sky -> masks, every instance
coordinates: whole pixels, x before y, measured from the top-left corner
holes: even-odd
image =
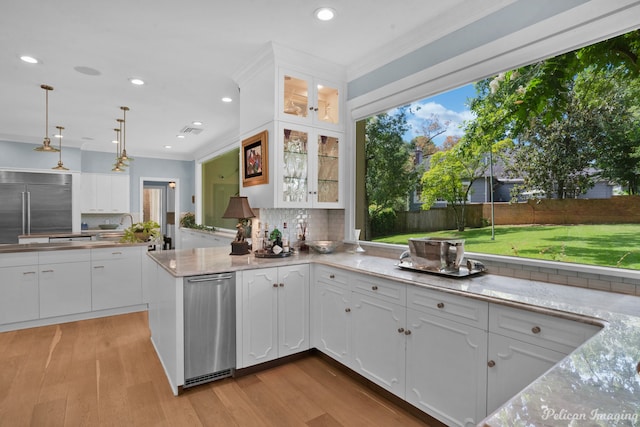
[[[447,92],[412,103],[410,109],[414,112],[407,117],[410,129],[404,136],[405,141],[409,141],[415,137],[422,134],[421,129],[421,124],[433,114],[438,116],[440,123],[450,122],[447,131],[433,141],[440,146],[447,136],[462,136],[463,132],[461,128],[464,121],[472,119],[472,114],[467,105],[467,98],[474,98],[476,94],[473,84],[469,84]],[[393,109],[388,113],[393,114]]]

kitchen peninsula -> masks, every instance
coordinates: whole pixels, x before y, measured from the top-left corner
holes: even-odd
[[[604,420],[611,425],[632,425],[638,422],[637,394],[640,389],[640,305],[637,297],[507,277],[486,273],[461,280],[403,270],[396,267],[397,259],[365,254],[342,252],[327,255],[299,254],[281,259],[258,259],[251,255],[228,256],[229,248],[201,248],[195,249],[149,253],[143,262],[150,292],[149,316],[153,342],[175,395],[184,383],[183,277],[225,272],[236,272],[237,367],[242,368],[262,362],[255,347],[247,348],[254,323],[262,316],[245,307],[257,273],[267,271],[274,277],[284,269],[308,265],[309,300],[307,345],[296,349],[315,348],[437,419],[451,425],[504,425],[517,418],[529,425],[567,424],[561,417],[569,415],[587,420]],[[536,352],[547,365],[511,394],[501,397],[510,380],[531,367],[509,365],[509,359]],[[439,377],[422,378],[426,371],[446,374],[449,387],[436,387],[434,401],[419,381],[436,381]],[[449,342],[474,344],[449,353],[434,354],[436,367],[430,359],[433,347],[446,348]],[[432,336],[425,347],[418,344],[425,332],[446,331],[446,335]],[[273,292],[280,292],[284,281],[273,281]],[[345,304],[332,313],[330,301]],[[438,402],[438,395],[457,397]],[[456,332],[463,340],[447,337]],[[386,340],[379,344],[378,335]]]

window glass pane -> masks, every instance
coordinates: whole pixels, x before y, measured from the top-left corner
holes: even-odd
[[[227,219],[222,217],[226,209],[231,196],[239,195],[239,149],[235,149],[216,157],[202,164],[202,195],[203,225],[229,229],[234,230],[237,223],[237,219]]]

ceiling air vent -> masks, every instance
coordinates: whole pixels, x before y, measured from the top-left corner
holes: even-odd
[[[180,132],[181,134],[192,135],[199,135],[203,130],[204,129],[189,126],[185,126]]]

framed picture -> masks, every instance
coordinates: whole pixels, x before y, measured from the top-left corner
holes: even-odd
[[[268,183],[268,131],[265,130],[257,134],[242,141],[242,160],[243,182],[243,187]]]

